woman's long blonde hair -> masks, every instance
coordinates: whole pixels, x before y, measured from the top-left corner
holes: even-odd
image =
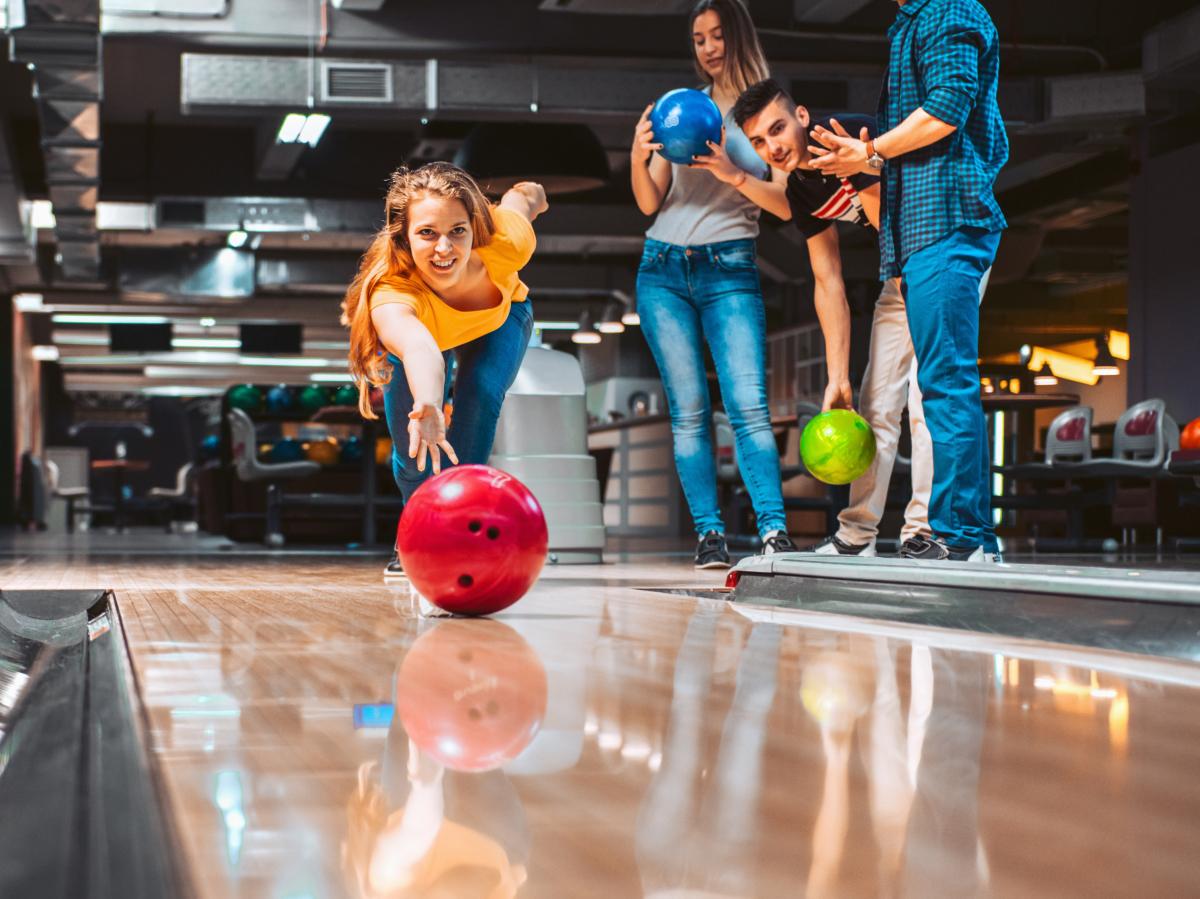
[[[370,403],[370,388],[390,382],[392,369],[371,319],[370,296],[382,279],[399,276],[416,276],[408,234],[410,206],[414,200],[427,196],[460,201],[466,209],[473,234],[473,249],[488,245],[494,233],[494,224],[488,202],[478,185],[468,173],[448,163],[434,162],[415,169],[403,167],[393,172],[387,194],[385,223],[361,258],[358,271],[341,304],[341,323],[350,330],[349,368],[359,387],[359,411],[365,418],[376,419]]]
[[[769,69],[763,53],[753,21],[742,0],[700,0],[693,7],[688,19],[688,37],[691,48],[693,65],[702,82],[713,85],[713,80],[700,64],[693,45],[692,33],[695,21],[703,13],[711,10],[719,16],[725,47],[725,60],[724,75],[736,98],[752,85],[769,77]]]

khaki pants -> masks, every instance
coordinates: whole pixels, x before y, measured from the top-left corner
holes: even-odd
[[[900,435],[903,409],[908,406],[912,439],[912,497],[906,508],[901,541],[920,533],[929,534],[928,507],[933,477],[932,443],[924,419],[916,374],[916,363],[899,277],[885,281],[874,311],[868,361],[860,393],[859,411],[873,429],[878,448],[870,469],[851,484],[849,506],[840,513],[838,538],[849,544],[864,544],[877,537],[879,522],[883,514]]]

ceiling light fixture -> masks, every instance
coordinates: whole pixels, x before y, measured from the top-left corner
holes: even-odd
[[[1057,378],[1052,370],[1048,361],[1044,361],[1042,367],[1035,375],[1033,380],[1035,385],[1043,387],[1057,386],[1059,382]]]
[[[284,118],[277,133],[276,144],[291,144],[304,143],[311,147],[316,147],[331,121],[331,117],[327,114],[319,113],[304,114],[300,113],[289,113]]]
[[[1120,370],[1113,355],[1109,349],[1106,337],[1102,335],[1096,339],[1097,355],[1092,367],[1092,373],[1097,376],[1114,376],[1120,374]]]
[[[581,316],[579,322],[578,329],[573,332],[571,336],[572,342],[578,344],[596,344],[600,343],[602,338],[600,333],[595,330],[592,325],[591,315],[585,311]]]

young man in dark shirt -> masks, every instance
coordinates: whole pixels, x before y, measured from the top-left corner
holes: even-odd
[[[845,293],[836,223],[840,221],[867,228],[878,229],[880,196],[879,175],[858,172],[843,179],[825,174],[811,166],[808,133],[813,126],[833,127],[832,120],[812,121],[806,107],[798,106],[778,83],[769,79],[750,87],[733,106],[734,117],[761,157],[773,168],[788,173],[786,191],[792,222],[806,238],[815,281],[814,304],[825,337],[828,381],[822,408],[852,408],[853,399],[849,376],[850,315]],[[895,460],[903,410],[908,405],[912,439],[912,494],[901,533],[902,545],[930,533],[927,517],[932,478],[932,449],[916,382],[914,355],[899,278],[885,280],[874,314],[869,359],[860,394],[860,411],[876,433],[877,455],[869,470],[851,485],[850,505],[839,515],[840,529],[811,549],[822,554],[875,556],[878,529]],[[871,116],[843,115],[836,119],[850,134],[873,136],[876,123]]]

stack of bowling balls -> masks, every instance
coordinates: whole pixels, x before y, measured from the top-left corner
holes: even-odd
[[[873,432],[867,422],[854,411],[843,409],[833,409],[813,417],[801,434],[800,447],[801,458],[809,473],[818,480],[831,485],[849,484],[868,470],[875,456],[876,444]]]
[[[529,590],[543,568],[548,548],[548,530],[542,509],[530,490],[512,475],[484,465],[458,465],[423,483],[405,506],[398,527],[396,545],[405,573],[418,593],[447,612],[468,616],[493,614],[513,604]]]

